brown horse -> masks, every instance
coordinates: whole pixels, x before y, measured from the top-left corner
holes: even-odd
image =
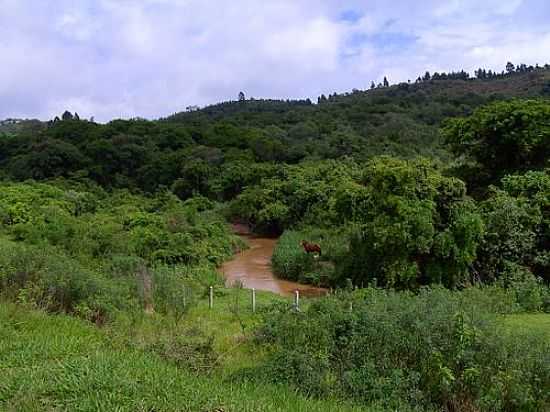
[[[300,244],[304,249],[306,253],[318,253],[320,257],[321,255],[321,248],[319,244],[313,243],[308,242],[304,240],[302,240]]]

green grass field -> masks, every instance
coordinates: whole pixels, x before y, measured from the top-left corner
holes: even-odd
[[[225,297],[217,298],[214,310],[210,311],[206,302],[201,302],[178,327],[184,328],[189,321],[208,332],[215,332],[215,347],[222,355],[223,365],[219,372],[209,375],[192,373],[148,351],[140,349],[139,341],[144,345],[167,326],[162,319],[148,318],[141,319],[131,338],[137,345],[127,345],[123,324],[116,324],[104,329],[99,329],[85,322],[66,316],[54,316],[4,303],[0,304],[0,410],[7,411],[268,411],[341,411],[364,410],[334,401],[320,401],[308,399],[285,387],[263,385],[253,382],[231,380],[229,372],[237,367],[253,363],[258,354],[241,342],[242,328],[229,309],[234,303],[235,291],[230,291]],[[260,294],[259,301],[277,298],[266,294]],[[251,315],[246,315],[245,325],[250,325],[255,321]]]
[[[550,314],[542,313],[538,314],[520,314],[510,315],[506,317],[503,323],[507,330],[512,333],[525,334],[541,334],[546,336],[550,340]]]

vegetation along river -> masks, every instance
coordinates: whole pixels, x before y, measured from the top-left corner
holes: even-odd
[[[274,275],[271,265],[271,259],[277,240],[276,238],[261,237],[251,233],[245,225],[234,225],[234,230],[250,247],[242,251],[235,255],[233,259],[223,264],[220,270],[226,280],[228,287],[238,281],[242,282],[245,288],[270,291],[285,296],[293,295],[294,291],[298,290],[301,296],[307,296],[311,297],[323,295],[327,290],[309,285],[302,284],[278,278]]]

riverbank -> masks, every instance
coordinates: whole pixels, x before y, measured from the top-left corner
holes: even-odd
[[[272,255],[278,240],[277,238],[264,237],[253,234],[245,225],[235,224],[232,230],[247,243],[248,248],[237,253],[234,258],[226,262],[220,267],[219,272],[226,280],[226,285],[231,286],[237,283],[248,289],[254,289],[272,292],[284,296],[292,296],[297,289],[301,296],[312,297],[318,297],[327,293],[326,289],[281,279],[275,276],[272,269],[271,262]]]

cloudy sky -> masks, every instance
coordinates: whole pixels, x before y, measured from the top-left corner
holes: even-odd
[[[182,110],[189,105],[203,105],[236,98],[240,90],[253,97],[289,98],[304,97],[316,98],[319,94],[367,88],[372,80],[379,81],[386,75],[392,83],[415,78],[425,71],[473,70],[480,67],[502,70],[508,60],[533,64],[550,62],[550,1],[546,0],[262,0],[0,0],[0,118],[17,117],[49,119],[67,109],[100,121],[137,116],[155,119]]]

